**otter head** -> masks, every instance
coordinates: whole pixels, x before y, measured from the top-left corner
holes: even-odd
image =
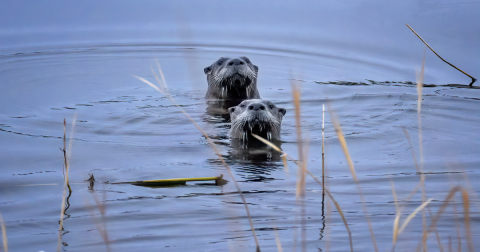
[[[229,108],[229,110],[231,121],[230,137],[241,139],[245,141],[252,137],[252,133],[260,136],[268,140],[279,139],[280,135],[281,121],[286,112],[285,108],[279,108],[269,101],[258,99],[251,100],[245,100],[237,106]]]
[[[206,98],[215,99],[228,99],[239,100],[260,98],[256,85],[258,67],[252,64],[250,60],[246,57],[234,58],[221,57],[220,59],[204,69],[205,74],[207,75],[208,87]]]

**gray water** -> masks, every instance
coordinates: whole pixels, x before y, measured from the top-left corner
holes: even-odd
[[[305,209],[296,198],[297,167],[289,161],[287,171],[278,157],[256,157],[238,155],[228,136],[229,122],[207,114],[204,96],[208,84],[203,69],[222,56],[248,56],[259,69],[258,87],[262,97],[287,110],[282,126],[282,149],[294,158],[298,157],[291,83],[298,82],[301,88],[301,124],[308,152],[308,169],[317,176],[321,177],[321,145],[322,105],[328,103],[338,115],[365,199],[378,246],[381,251],[390,250],[396,209],[391,187],[392,181],[402,206],[401,223],[422,201],[420,191],[405,201],[420,179],[404,129],[409,133],[416,158],[420,160],[419,130],[417,104],[416,73],[421,67],[425,46],[404,24],[409,24],[444,58],[475,77],[480,76],[480,25],[478,1],[359,1],[335,2],[302,1],[294,2],[262,1],[189,1],[83,2],[43,1],[39,2],[2,2],[0,11],[0,211],[5,222],[9,249],[13,251],[55,251],[57,244],[63,189],[63,118],[67,123],[67,141],[71,143],[69,176],[72,189],[61,235],[62,251],[103,251],[107,249],[99,231],[106,229],[111,251],[254,251],[255,245],[244,207],[232,181],[204,137],[166,97],[132,76],[140,76],[154,82],[155,58],[160,63],[172,96],[211,137],[230,166],[248,204],[262,251],[277,251],[277,236],[284,251],[300,251],[304,244],[308,251],[349,251],[348,234],[337,211],[329,199],[322,200],[321,187],[311,177],[306,180]],[[426,51],[424,83],[421,112],[423,160],[430,209],[435,215],[453,185],[461,185],[470,192],[470,222],[474,245],[479,246],[479,158],[480,89],[467,87],[471,79],[441,61],[430,51]],[[351,231],[354,251],[374,251],[360,197],[327,111],[325,122],[325,150],[326,184],[343,210]],[[449,238],[457,249],[457,238],[461,238],[462,251],[467,251],[462,199],[458,196],[436,225],[443,247],[447,250]],[[221,174],[230,182],[223,186],[189,184],[185,186],[156,188],[112,183],[126,181],[184,177],[207,177]],[[422,222],[420,212],[399,237],[397,251],[413,250],[421,242]],[[435,235],[431,234],[427,244],[432,252],[439,250]],[[88,175],[93,173],[97,182],[89,190]],[[105,207],[105,215],[100,214],[95,198]]]

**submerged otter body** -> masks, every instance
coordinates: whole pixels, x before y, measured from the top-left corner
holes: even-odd
[[[260,97],[256,84],[257,80],[258,67],[252,64],[250,60],[247,57],[233,58],[222,57],[210,66],[206,67],[204,71],[207,76],[208,88],[205,98],[210,99],[219,99],[236,101],[240,102],[247,99],[259,99]]]
[[[283,108],[279,108],[269,101],[258,99],[253,99],[251,100],[245,100],[238,105],[239,106],[229,108],[228,110],[230,114],[231,122],[230,136],[235,139],[240,139],[244,141],[253,138],[252,133],[260,136],[268,140],[280,139],[281,120],[287,111]]]

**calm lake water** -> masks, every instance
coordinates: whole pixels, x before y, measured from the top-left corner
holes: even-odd
[[[232,170],[246,199],[262,251],[278,251],[276,237],[285,251],[323,251],[349,251],[348,233],[336,209],[328,198],[322,201],[321,188],[312,178],[307,177],[304,207],[296,198],[297,167],[289,161],[287,171],[278,157],[255,157],[239,154],[228,137],[229,122],[206,113],[205,92],[208,84],[203,69],[222,56],[247,56],[259,69],[258,87],[262,97],[287,110],[282,126],[282,150],[298,158],[291,84],[294,79],[301,87],[301,124],[308,152],[308,169],[317,176],[321,176],[321,143],[322,105],[328,103],[338,115],[357,174],[380,252],[390,250],[396,209],[391,187],[393,183],[402,208],[401,222],[422,203],[421,192],[406,200],[420,180],[404,129],[410,134],[416,159],[421,160],[417,106],[416,73],[421,67],[425,46],[404,24],[409,24],[444,58],[475,77],[480,78],[480,34],[479,1],[359,1],[333,2],[304,1],[294,2],[260,1],[187,1],[83,2],[44,1],[1,3],[0,16],[0,211],[5,222],[9,249],[13,251],[56,251],[64,180],[63,165],[63,118],[67,123],[67,139],[71,143],[70,180],[72,191],[61,237],[61,250],[66,251],[103,251],[107,249],[99,231],[106,230],[111,251],[254,251],[255,244],[244,207],[232,181],[204,137],[167,98],[132,76],[140,76],[155,82],[152,72],[158,58],[173,97],[212,138]],[[421,121],[426,197],[433,198],[428,209],[435,215],[452,187],[460,185],[470,192],[470,225],[474,245],[480,246],[480,169],[480,94],[479,83],[468,89],[470,79],[441,61],[430,51],[426,51],[425,76],[422,98]],[[358,189],[353,180],[330,118],[327,111],[325,126],[325,150],[326,184],[343,210],[351,231],[354,251],[374,251]],[[462,252],[467,250],[462,199],[458,194],[436,225],[442,246],[447,251],[450,242],[456,250],[460,236]],[[110,183],[115,182],[168,178],[217,176],[221,174],[230,182],[223,186],[189,184],[185,186],[156,188]],[[421,242],[422,220],[420,211],[399,237],[397,251],[412,251]],[[430,251],[440,250],[433,232],[427,241]],[[93,173],[97,182],[92,190],[85,180]],[[95,198],[105,207],[105,215],[100,214]]]

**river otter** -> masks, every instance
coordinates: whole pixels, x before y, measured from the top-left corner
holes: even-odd
[[[204,68],[204,71],[207,76],[208,88],[205,98],[210,99],[237,100],[239,104],[242,100],[251,99],[260,99],[260,96],[256,86],[258,67],[252,64],[250,60],[246,57],[234,58],[221,57],[221,58],[208,67]]]
[[[230,107],[228,110],[230,114],[231,124],[230,136],[235,139],[240,139],[246,142],[249,138],[253,138],[252,133],[256,134],[268,140],[279,139],[280,135],[281,121],[286,112],[285,108],[279,108],[269,101],[258,99],[251,100],[245,100],[235,107]]]

